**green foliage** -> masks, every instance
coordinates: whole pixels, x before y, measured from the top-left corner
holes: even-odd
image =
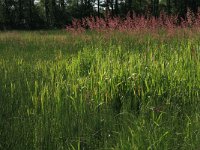
[[[188,1],[178,0],[127,0],[123,1],[117,0],[104,0],[106,1],[98,0],[38,0],[0,0],[0,29],[30,29],[53,28],[64,28],[66,24],[70,24],[72,22],[72,18],[80,18],[92,16],[97,16],[102,17],[108,15],[125,17],[129,13],[134,12],[138,15],[146,15],[159,16],[160,12],[164,11],[168,13],[168,15],[179,15],[179,18],[185,18],[187,11],[188,7],[192,12],[197,13],[200,5],[200,0],[192,0]]]
[[[81,34],[77,36],[66,34],[61,31],[51,31],[47,32],[42,31],[38,32],[10,32],[0,33],[0,135],[0,149],[104,149],[117,149],[121,150],[134,149],[198,149],[200,141],[200,107],[199,103],[200,93],[200,68],[199,59],[200,57],[199,40],[200,35],[196,34],[192,36],[176,36],[167,38],[165,34],[161,34],[157,37],[152,34],[134,35],[115,33],[109,36],[104,34],[90,33]]]

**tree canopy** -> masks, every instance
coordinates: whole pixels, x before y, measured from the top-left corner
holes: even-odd
[[[184,18],[186,14],[188,7],[192,12],[196,13],[200,4],[200,0],[0,0],[0,29],[29,29],[52,28],[59,28],[63,27],[67,24],[71,24],[72,18],[81,18],[89,16],[97,16],[102,17],[108,14],[112,16],[119,16],[123,17],[129,12],[134,12],[138,15],[142,15],[149,14],[156,17],[159,16],[160,12],[163,11],[170,15],[177,15],[180,17]]]

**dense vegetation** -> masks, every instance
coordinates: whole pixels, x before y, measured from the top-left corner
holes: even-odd
[[[134,12],[138,15],[149,15],[157,17],[162,11],[166,12],[169,15],[178,15],[179,17],[184,19],[188,7],[194,13],[196,14],[199,6],[200,6],[200,0],[0,0],[0,29],[35,29],[46,28],[65,27],[66,24],[70,24],[73,18],[80,18],[92,16],[97,16],[102,17],[110,15],[111,16],[119,16],[123,18],[129,12]]]
[[[120,150],[137,149],[155,149],[159,150],[164,149],[198,149],[200,145],[200,66],[199,62],[200,54],[200,38],[199,34],[191,29],[183,29],[173,34],[169,34],[162,30],[155,32],[115,32],[106,33],[102,32],[92,32],[88,31],[81,34],[75,35],[61,31],[52,31],[46,32],[42,31],[32,32],[0,32],[0,149],[18,150],[25,149],[102,149],[116,149]]]

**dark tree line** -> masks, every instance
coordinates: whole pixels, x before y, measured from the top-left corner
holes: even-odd
[[[153,16],[158,16],[161,11],[165,11],[169,15],[173,14],[177,14],[184,19],[188,8],[195,13],[197,12],[200,5],[200,0],[0,0],[0,29],[29,29],[52,28],[56,28],[63,27],[71,22],[72,18],[80,18],[90,16],[97,16],[102,17],[106,15],[117,16],[125,16],[129,12],[134,12],[139,15],[145,14],[149,14]]]

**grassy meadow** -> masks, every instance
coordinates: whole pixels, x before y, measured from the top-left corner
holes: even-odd
[[[143,33],[127,33],[113,32],[108,34],[104,33],[90,32],[78,34],[72,34],[65,31],[11,31],[9,32],[0,32],[0,149],[5,150],[37,150],[41,149],[56,150],[157,150],[177,149],[178,150],[196,150],[200,148],[200,55],[200,33],[182,31],[169,35],[163,31],[156,33],[147,32]]]

